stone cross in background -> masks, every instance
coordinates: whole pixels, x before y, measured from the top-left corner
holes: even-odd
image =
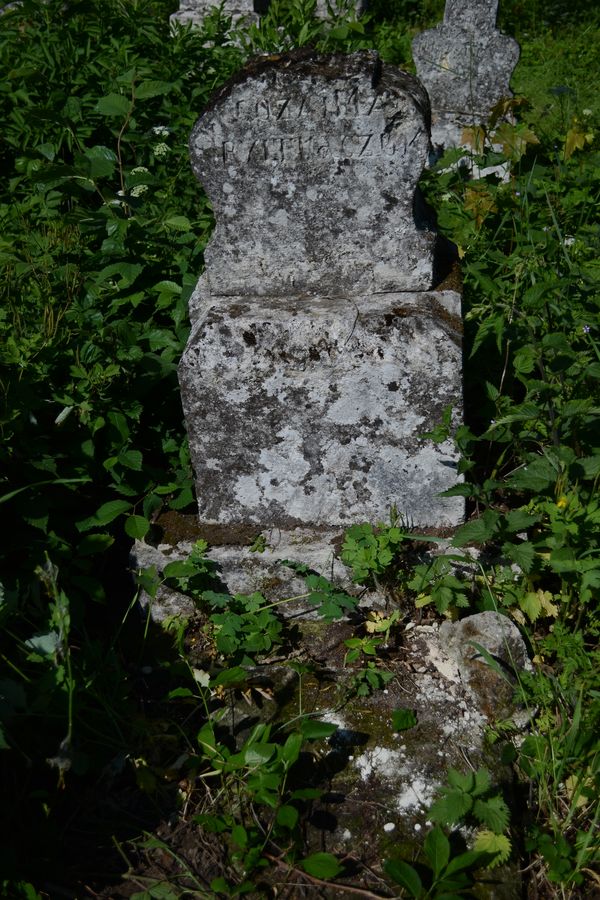
[[[414,60],[418,76],[425,86],[430,98],[432,110],[432,141],[435,147],[447,148],[461,145],[463,128],[486,121],[492,108],[501,98],[512,96],[509,86],[510,79],[519,57],[519,46],[514,39],[501,34],[496,28],[498,0],[446,0],[443,24],[419,34],[414,38],[412,46]]]
[[[259,16],[266,14],[269,8],[269,0],[223,0],[223,14],[233,19],[234,24],[243,19],[247,22],[258,22]],[[170,20],[182,24],[190,23],[200,25],[207,14],[221,4],[216,0],[180,0],[179,9],[171,15]],[[355,11],[356,15],[361,15],[366,9],[366,0],[329,0],[334,12],[342,10]],[[324,19],[328,17],[328,0],[317,0],[315,11],[316,17]]]
[[[417,79],[391,66],[382,65],[374,51],[325,57],[299,52],[251,66],[217,95],[194,128],[190,142],[193,167],[213,204],[217,226],[205,254],[206,268],[189,306],[193,327],[179,370],[185,418],[196,476],[200,523],[267,528],[338,528],[366,520],[387,519],[391,506],[418,525],[450,526],[462,520],[462,499],[437,497],[456,481],[456,454],[451,440],[438,445],[421,436],[440,422],[444,408],[451,404],[458,421],[462,410],[460,297],[455,292],[431,290],[435,277],[435,236],[419,208],[416,186],[430,147],[428,97]]]
[[[185,25],[190,23],[194,25],[201,25],[206,15],[221,5],[217,0],[179,0],[179,9],[170,16],[170,21]],[[223,15],[232,18],[234,25],[242,18],[247,22],[258,22],[259,14],[255,9],[254,0],[224,0],[222,7]]]

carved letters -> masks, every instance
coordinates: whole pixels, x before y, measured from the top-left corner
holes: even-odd
[[[376,135],[372,133],[350,133],[342,135],[271,137],[245,142],[223,141],[221,145],[222,158],[224,163],[232,161],[238,163],[271,161],[294,164],[302,160],[337,159],[341,160],[348,159],[356,160],[371,158],[375,155],[400,156],[406,152],[407,146],[406,139],[396,140],[385,134]]]

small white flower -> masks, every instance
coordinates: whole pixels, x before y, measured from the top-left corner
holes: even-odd
[[[158,137],[164,139],[169,136],[169,131],[166,127],[162,126],[154,126],[152,129],[152,133]]]
[[[592,110],[588,108],[586,108],[582,110],[582,115],[586,117],[588,117],[592,115]]]
[[[133,186],[130,193],[132,197],[139,197],[143,194],[148,191],[148,186],[143,184]]]
[[[389,833],[395,830],[395,823],[391,822],[390,822],[383,824],[383,828],[384,832]]]
[[[130,173],[132,175],[146,174],[150,174],[149,170],[146,167],[140,166],[133,168]]]
[[[170,151],[170,149],[166,143],[160,141],[153,149],[154,155],[159,159],[164,158]]]
[[[414,830],[418,832],[421,831],[422,827],[421,824],[417,823],[415,823],[414,826]]]

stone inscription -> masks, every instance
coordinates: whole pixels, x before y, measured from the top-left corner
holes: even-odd
[[[196,125],[190,141],[193,168],[212,201],[218,227],[206,251],[207,277],[213,295],[276,295],[284,289],[313,292],[429,289],[432,282],[433,235],[414,221],[413,202],[417,182],[426,161],[428,144],[428,98],[413,76],[383,66],[371,51],[347,57],[307,57],[292,62],[286,57],[224,90]]]
[[[235,144],[231,141],[222,141],[222,150],[223,162],[249,162],[272,161],[280,163],[293,163],[313,159],[367,159],[379,155],[405,155],[407,148],[406,138],[402,141],[395,141],[385,134],[360,133],[329,137],[321,136],[317,138],[297,136],[285,137],[274,137]]]
[[[316,97],[309,94],[294,97],[290,96],[270,99],[264,98],[258,100],[248,99],[238,100],[234,106],[232,119],[236,120],[245,119],[252,122],[255,118],[270,120],[309,118],[313,120],[332,117],[353,119],[364,116],[370,116],[374,111],[385,109],[386,94],[362,96],[358,88],[351,88],[344,91],[339,89]]]

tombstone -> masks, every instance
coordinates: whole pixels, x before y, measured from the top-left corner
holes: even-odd
[[[202,524],[263,529],[339,530],[357,522],[387,520],[391,506],[415,525],[445,527],[461,522],[463,500],[437,496],[456,482],[456,454],[452,441],[436,444],[422,436],[439,423],[445,408],[451,405],[457,422],[462,411],[460,295],[452,291],[435,291],[436,240],[415,190],[429,150],[429,110],[427,96],[418,79],[380,61],[373,51],[325,57],[301,51],[252,65],[218,93],[197,123],[190,139],[192,166],[212,202],[217,225],[205,253],[206,267],[190,303],[192,331],[178,370]]]
[[[221,5],[224,16],[231,17],[234,25],[241,20],[248,24],[258,22],[261,9],[256,9],[257,4],[252,0],[225,0],[221,3],[214,0],[180,0],[179,9],[169,17],[172,23],[176,22],[182,25],[190,24],[200,26],[205,16]]]
[[[463,145],[463,129],[486,122],[494,105],[503,98],[513,96],[508,85],[519,57],[519,46],[515,40],[500,33],[496,28],[498,0],[446,0],[443,24],[419,34],[413,39],[412,48],[417,74],[427,89],[432,106],[432,141],[435,147],[449,148]]]
[[[242,20],[246,23],[258,23],[259,17],[268,13],[269,5],[269,0],[222,0],[223,15],[232,17],[234,25]],[[222,4],[217,0],[180,0],[180,5],[178,10],[170,16],[170,21],[179,23],[183,25],[190,23],[200,26],[205,16],[214,9]],[[325,19],[329,17],[328,5],[331,5],[333,12],[353,12],[357,15],[361,15],[366,9],[366,0],[316,0],[315,17]]]

